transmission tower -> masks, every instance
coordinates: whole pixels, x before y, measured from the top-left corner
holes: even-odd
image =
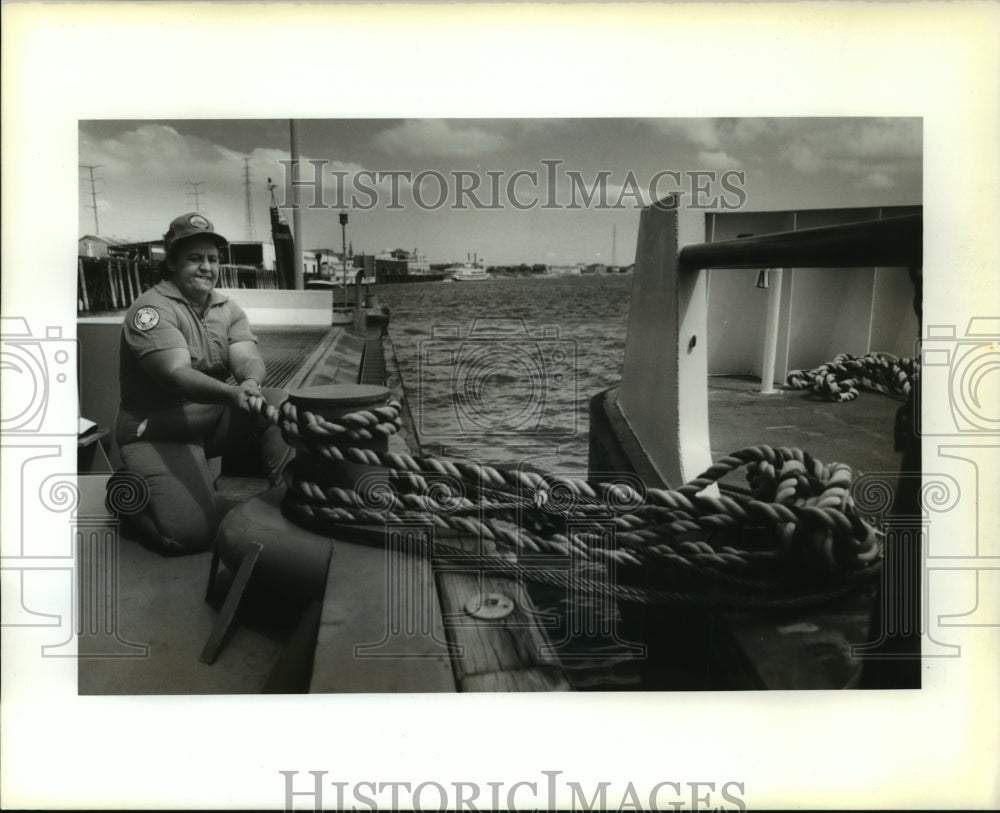
[[[249,157],[244,157],[244,176],[245,198],[246,218],[245,225],[246,239],[252,241],[256,239],[254,219],[254,213],[250,174],[249,163]]]
[[[89,169],[89,178],[91,190],[92,205],[87,207],[93,210],[95,226],[95,235],[100,236],[98,213],[98,207],[96,197],[95,181],[101,179],[95,179],[94,174],[94,170],[104,165],[80,165],[82,169]]]
[[[199,187],[205,183],[203,180],[199,182],[186,182],[186,184],[193,187],[193,191],[188,193],[189,195],[193,195],[195,199],[195,212],[202,213],[200,202],[200,198],[203,193],[200,192]]]

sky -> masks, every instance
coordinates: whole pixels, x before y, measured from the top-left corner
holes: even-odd
[[[922,203],[922,123],[919,118],[531,119],[442,119],[298,120],[300,179],[319,179],[320,199],[314,186],[298,190],[305,249],[341,247],[340,203],[347,205],[347,238],[355,253],[414,248],[432,263],[459,262],[474,253],[487,265],[518,264],[632,263],[641,206],[670,192],[683,192],[688,203],[713,211],[907,205]],[[268,177],[274,181],[276,199],[290,223],[295,190],[289,186],[290,125],[287,119],[264,120],[81,120],[79,128],[79,231],[138,241],[158,239],[176,215],[198,209],[230,240],[270,240]],[[254,232],[248,233],[244,166],[249,166]]]

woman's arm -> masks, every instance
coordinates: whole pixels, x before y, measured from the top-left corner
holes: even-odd
[[[229,344],[230,368],[237,381],[243,382],[249,380],[256,381],[258,388],[263,384],[266,376],[266,368],[255,341],[240,341]]]
[[[250,397],[259,395],[259,388],[248,383],[235,386],[228,385],[196,370],[191,367],[189,350],[181,348],[172,348],[152,352],[140,358],[139,362],[142,368],[155,380],[166,388],[176,391],[189,400],[198,403],[214,403],[231,405],[249,412]]]

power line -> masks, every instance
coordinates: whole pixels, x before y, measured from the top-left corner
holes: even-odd
[[[195,199],[195,212],[202,213],[200,202],[201,193],[198,187],[199,187],[205,183],[203,180],[198,182],[187,182],[185,184],[193,187],[193,191],[188,193],[189,196],[193,195]]]
[[[254,214],[249,165],[249,157],[244,157],[244,177],[246,218],[245,225],[246,239],[252,241],[256,239],[254,219]]]
[[[92,205],[87,207],[93,210],[95,226],[95,235],[100,235],[99,221],[98,216],[98,207],[96,197],[96,192],[95,181],[101,179],[95,179],[94,174],[94,170],[104,165],[80,165],[80,167],[89,170],[91,190]]]

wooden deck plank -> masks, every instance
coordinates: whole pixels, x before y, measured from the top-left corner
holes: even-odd
[[[559,665],[558,658],[542,656],[543,648],[548,642],[546,634],[536,623],[534,618],[535,608],[525,590],[514,580],[486,574],[439,570],[437,574],[437,585],[444,617],[444,626],[450,642],[461,648],[462,654],[453,656],[456,683],[461,691],[567,691],[571,688]],[[477,606],[479,597],[486,594],[497,594],[512,599],[515,609],[504,618],[489,620],[471,617],[465,610],[468,605]],[[479,550],[479,540],[464,538],[448,542],[471,553]]]
[[[543,667],[533,667],[528,669],[518,670],[510,670],[498,673],[470,675],[463,679],[460,687],[462,692],[502,692],[515,691],[520,692],[543,691],[569,691],[570,686],[559,670]]]
[[[431,568],[417,566],[409,555],[366,544],[338,541],[331,559],[315,654],[310,693],[452,692],[456,689]],[[412,611],[394,604],[404,599],[403,593],[420,598],[420,605]],[[412,592],[399,591],[396,578],[412,578]]]
[[[516,581],[497,576],[454,570],[444,563],[435,569],[432,592],[436,633],[422,636],[426,653],[444,652],[437,639],[451,646],[450,668],[455,671],[449,689],[400,689],[406,691],[562,691],[572,689],[556,657],[542,658],[541,649],[549,640],[535,620],[536,609],[527,593]],[[387,591],[378,587],[380,599],[375,606],[365,609],[363,603],[371,600],[372,585],[386,584],[386,576],[371,568],[373,562],[379,562],[384,574],[386,547],[386,529],[373,526],[351,526],[338,533],[338,540],[331,565],[331,580],[327,587],[324,621],[334,622],[332,607],[338,606],[336,583],[349,582],[342,588],[354,592],[341,598],[351,615],[346,622],[356,632],[360,619],[382,618],[387,611]],[[509,617],[496,621],[477,620],[466,613],[465,604],[482,593],[498,593],[510,597],[517,608]],[[318,644],[314,683],[318,672],[335,668],[335,660],[320,660],[321,648],[332,658],[350,658],[353,654],[340,641],[335,656],[330,642]],[[488,541],[482,547],[476,538],[451,537],[447,540],[448,546],[464,548],[468,552],[495,553]],[[342,554],[350,558],[341,566],[349,572],[346,578],[336,574],[336,560]],[[385,630],[384,621],[373,625],[365,640],[375,640],[375,630]],[[380,689],[313,689],[311,691],[376,691]],[[366,675],[366,667],[352,664],[348,671]],[[398,668],[399,664],[386,659],[382,668]],[[366,562],[366,568],[358,570],[355,559]],[[379,675],[378,680],[390,680],[390,675]],[[406,556],[390,550],[388,556]],[[421,570],[420,579],[425,578],[427,571]],[[321,626],[320,642],[324,634]]]

